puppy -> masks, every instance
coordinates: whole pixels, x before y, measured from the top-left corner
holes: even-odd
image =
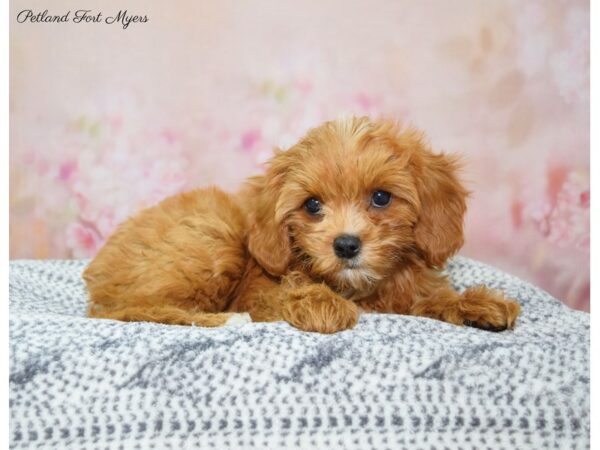
[[[302,330],[329,334],[354,327],[360,312],[411,314],[498,332],[513,327],[521,309],[518,304],[483,286],[472,287],[459,294],[441,272],[446,260],[462,247],[467,192],[457,178],[457,158],[432,152],[419,132],[383,121],[374,122],[364,117],[328,122],[314,129],[287,151],[276,151],[264,175],[251,178],[237,195],[230,195],[215,188],[201,189],[173,196],[125,221],[110,238],[83,274],[90,294],[89,317],[211,327],[225,324],[240,312],[248,312],[253,321],[285,321]]]

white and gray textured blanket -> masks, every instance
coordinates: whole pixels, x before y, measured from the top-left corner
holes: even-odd
[[[514,331],[492,333],[416,317],[371,314],[362,316],[356,329],[331,335],[301,332],[284,323],[234,325],[217,329],[91,319],[85,318],[86,292],[81,277],[86,261],[13,261],[10,266],[10,443],[12,448],[101,449],[283,448],[366,449],[580,449],[589,447],[589,314],[571,310],[541,290],[482,264],[458,256],[447,267],[457,289],[480,283],[502,289],[521,303],[523,312]]]

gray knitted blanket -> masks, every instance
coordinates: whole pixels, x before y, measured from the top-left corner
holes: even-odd
[[[365,449],[574,449],[589,448],[589,314],[571,310],[541,290],[483,264],[457,256],[447,267],[457,289],[480,283],[502,289],[521,303],[523,312],[514,331],[495,333],[455,326],[424,318],[375,314],[363,315],[355,329],[331,335],[301,332],[284,323],[233,325],[217,329],[91,319],[85,318],[86,292],[80,276],[86,261],[12,261],[10,267],[10,442],[12,448],[100,449],[282,448]]]

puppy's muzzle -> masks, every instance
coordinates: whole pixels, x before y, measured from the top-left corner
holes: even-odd
[[[358,255],[360,251],[361,247],[361,243],[360,239],[356,236],[348,235],[341,235],[336,238],[333,243],[334,253],[339,257],[343,259],[350,259]]]

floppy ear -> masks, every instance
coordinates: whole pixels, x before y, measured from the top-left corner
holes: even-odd
[[[276,153],[265,175],[258,177],[251,181],[251,188],[253,192],[253,207],[250,212],[250,227],[248,237],[248,247],[249,251],[259,264],[272,275],[279,276],[285,272],[289,264],[291,257],[290,239],[287,228],[283,222],[283,217],[277,214],[277,204],[283,184],[285,173],[285,167],[277,158],[282,153]]]
[[[466,207],[467,192],[457,178],[457,173],[460,167],[457,157],[452,155],[434,154],[420,143],[413,156],[414,174],[421,206],[420,214],[414,230],[417,247],[422,251],[426,262],[431,267],[441,267],[447,259],[459,250],[464,243],[463,224]]]

